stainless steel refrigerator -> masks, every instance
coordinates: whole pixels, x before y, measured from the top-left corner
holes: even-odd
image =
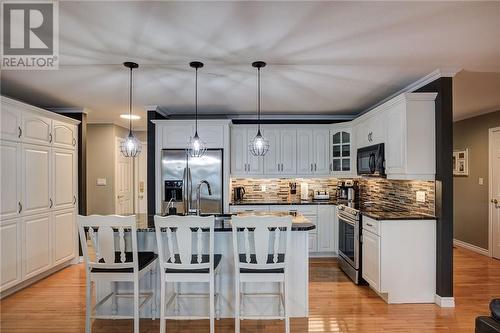
[[[161,166],[162,168],[162,198],[164,207],[172,198],[172,203],[176,208],[178,214],[185,214],[189,212],[193,213],[198,209],[197,204],[197,188],[204,179],[210,184],[211,192],[210,196],[206,184],[201,185],[200,206],[202,214],[221,214],[223,210],[223,154],[222,149],[208,149],[202,157],[194,158],[188,157],[185,150],[181,149],[163,149],[162,154]]]

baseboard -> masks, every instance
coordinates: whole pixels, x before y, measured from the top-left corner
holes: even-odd
[[[68,266],[72,265],[72,260],[68,261],[60,264],[42,273],[27,280],[23,281],[16,285],[8,289],[1,292],[0,295],[0,299],[2,299],[16,292],[21,290],[42,279],[47,277],[52,274]]]
[[[436,304],[441,307],[448,308],[454,308],[455,306],[455,304],[454,297],[442,297],[436,294],[435,297],[435,304]]]
[[[334,258],[338,257],[336,253],[334,252],[312,252],[310,253],[309,254],[309,258]]]
[[[488,249],[485,249],[469,243],[457,239],[453,239],[453,245],[459,247],[472,251],[479,254],[484,255],[489,257],[489,253]]]

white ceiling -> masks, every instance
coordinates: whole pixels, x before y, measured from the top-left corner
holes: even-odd
[[[2,93],[44,107],[82,107],[87,109],[90,122],[110,122],[126,125],[118,116],[128,110],[128,71],[120,65],[124,61],[137,61],[141,66],[135,73],[135,89],[134,112],[144,117],[136,125],[146,127],[144,105],[160,105],[165,112],[193,113],[194,74],[188,66],[189,61],[198,60],[206,62],[199,79],[199,100],[202,113],[250,113],[256,110],[256,72],[250,65],[253,60],[264,60],[270,64],[262,71],[263,113],[325,114],[356,114],[436,69],[460,68],[477,72],[500,72],[500,2],[216,2],[120,2],[60,1],[60,69],[56,71],[2,71]]]

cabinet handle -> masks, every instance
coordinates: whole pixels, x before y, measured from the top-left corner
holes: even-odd
[[[249,162],[248,165],[248,169],[249,173],[251,169],[250,165],[251,166]]]
[[[373,227],[373,225],[369,223],[365,223],[368,225],[366,226]]]
[[[75,146],[76,146],[76,140],[74,137],[72,140],[72,145]]]
[[[317,171],[317,166],[315,162],[314,165],[314,171]]]
[[[18,127],[18,138],[21,138],[22,134],[22,129],[19,125]]]
[[[334,171],[333,170],[332,171],[333,167],[332,163],[330,163],[330,167],[328,168],[330,168],[330,172]]]
[[[278,162],[277,167],[279,173],[280,170],[280,165]]]
[[[52,208],[53,207],[53,203],[52,199],[49,199],[49,204],[50,202],[49,208]]]
[[[49,142],[52,143],[53,138],[52,133],[49,133]]]
[[[373,133],[371,132],[369,132],[368,137],[368,141],[371,142],[373,141],[373,137],[372,139],[373,136]]]
[[[313,171],[313,163],[311,163],[311,170],[309,171]]]
[[[74,198],[73,203],[74,206],[76,203],[76,196],[72,197]]]
[[[23,207],[21,203],[22,202],[18,202],[18,213],[20,214],[22,211]]]

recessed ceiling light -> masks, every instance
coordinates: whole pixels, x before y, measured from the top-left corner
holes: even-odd
[[[141,117],[137,115],[122,114],[121,116],[120,114],[120,118],[125,119],[137,120],[141,119]]]

